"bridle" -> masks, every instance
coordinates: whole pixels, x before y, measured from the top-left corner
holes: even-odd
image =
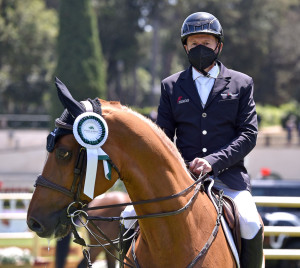
[[[79,151],[74,170],[74,176],[72,184],[70,190],[57,184],[53,182],[52,182],[41,175],[38,176],[36,181],[34,187],[38,186],[42,186],[53,190],[58,191],[64,194],[72,199],[77,202],[82,202],[82,200],[80,200],[80,194],[82,187],[83,178],[84,172],[84,164],[86,161],[86,152],[84,147],[80,147]]]

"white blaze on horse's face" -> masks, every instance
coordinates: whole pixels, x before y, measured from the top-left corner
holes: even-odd
[[[96,177],[97,170],[98,160],[103,160],[103,163],[105,176],[109,181],[111,178],[111,169],[110,165],[107,161],[110,157],[100,148],[105,142],[108,136],[108,127],[106,122],[102,116],[93,112],[85,112],[78,116],[75,120],[73,127],[73,133],[78,143],[82,146],[86,148],[87,153],[87,157],[86,178],[84,188],[84,194],[93,199],[94,197],[94,192]]]

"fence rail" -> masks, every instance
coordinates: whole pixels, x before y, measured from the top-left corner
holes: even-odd
[[[264,235],[267,236],[276,236],[282,234],[289,236],[296,237],[300,237],[300,226],[265,226],[264,229]]]
[[[266,206],[287,207],[300,208],[300,197],[275,197],[259,196],[255,196],[254,199],[258,206]],[[300,249],[264,249],[265,260],[284,260],[300,260]],[[300,226],[265,226],[264,232],[265,236],[277,236],[281,234],[294,237],[300,237]],[[0,200],[30,200],[33,194],[21,193],[0,193]],[[0,239],[4,239],[29,238],[33,238],[35,242],[32,244],[36,243],[37,236],[31,232],[25,232],[23,233],[0,233]],[[0,213],[0,219],[26,219],[26,213]],[[34,251],[38,252],[36,246],[38,245],[34,245]]]
[[[264,249],[264,253],[266,261],[267,260],[299,260],[300,258],[300,249]]]
[[[254,196],[254,200],[255,202],[258,206],[273,207],[283,207],[296,208],[300,208],[300,197],[289,197],[261,196]]]
[[[32,196],[32,194],[30,193],[0,193],[0,200],[31,200]]]

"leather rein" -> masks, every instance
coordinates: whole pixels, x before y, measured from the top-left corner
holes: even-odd
[[[86,247],[85,241],[81,238],[79,236],[76,230],[73,217],[78,217],[78,215],[84,211],[87,222],[83,226],[91,233],[91,231],[86,227],[89,220],[92,224],[104,237],[107,240],[108,244],[103,245],[96,239],[104,249],[121,263],[121,267],[124,267],[124,264],[130,267],[134,267],[138,268],[140,267],[135,254],[135,240],[137,235],[137,231],[134,235],[134,239],[132,245],[132,255],[135,263],[134,264],[125,256],[124,258],[132,264],[126,263],[121,259],[111,254],[104,246],[110,245],[122,252],[122,250],[116,248],[115,243],[108,238],[93,222],[94,220],[109,221],[109,222],[116,221],[130,220],[134,219],[136,220],[140,219],[166,217],[176,215],[181,213],[189,208],[195,199],[200,190],[204,190],[203,182],[207,175],[207,174],[201,175],[197,178],[191,173],[192,177],[196,178],[195,182],[180,192],[169,196],[133,202],[117,204],[113,205],[101,206],[87,208],[80,199],[80,195],[82,186],[86,160],[86,151],[84,147],[81,147],[77,159],[74,170],[74,177],[71,188],[70,190],[55,183],[50,181],[41,175],[38,176],[34,186],[40,186],[61,192],[74,200],[74,202],[70,204],[67,210],[68,217],[71,218],[71,224],[75,239],[74,241]],[[138,205],[164,201],[180,197],[181,196],[192,189],[194,187],[194,192],[192,196],[182,208],[173,211],[125,217],[112,217],[90,216],[86,215],[86,211],[131,205]],[[201,250],[191,263],[186,267],[189,268],[193,267],[202,256],[205,255],[217,235],[221,220],[223,201],[222,196],[224,194],[220,193],[218,205],[217,217],[215,226],[208,240]],[[72,130],[73,126],[64,122],[57,118],[54,125],[59,128],[63,128],[68,130]],[[70,207],[74,204],[81,204],[82,209],[70,211]],[[88,267],[92,267],[89,258],[89,254],[85,249],[83,253],[88,263]],[[122,180],[120,172],[111,160],[108,160],[118,174],[120,179]],[[95,234],[92,234],[95,238]]]

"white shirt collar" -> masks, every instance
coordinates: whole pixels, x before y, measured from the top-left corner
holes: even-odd
[[[220,70],[218,65],[216,64],[215,64],[212,69],[208,72],[209,76],[209,77],[206,78],[212,78],[216,79],[219,74]],[[197,78],[202,77],[204,78],[205,76],[201,73],[197,71],[193,66],[192,68],[192,72],[193,80],[195,81]]]

